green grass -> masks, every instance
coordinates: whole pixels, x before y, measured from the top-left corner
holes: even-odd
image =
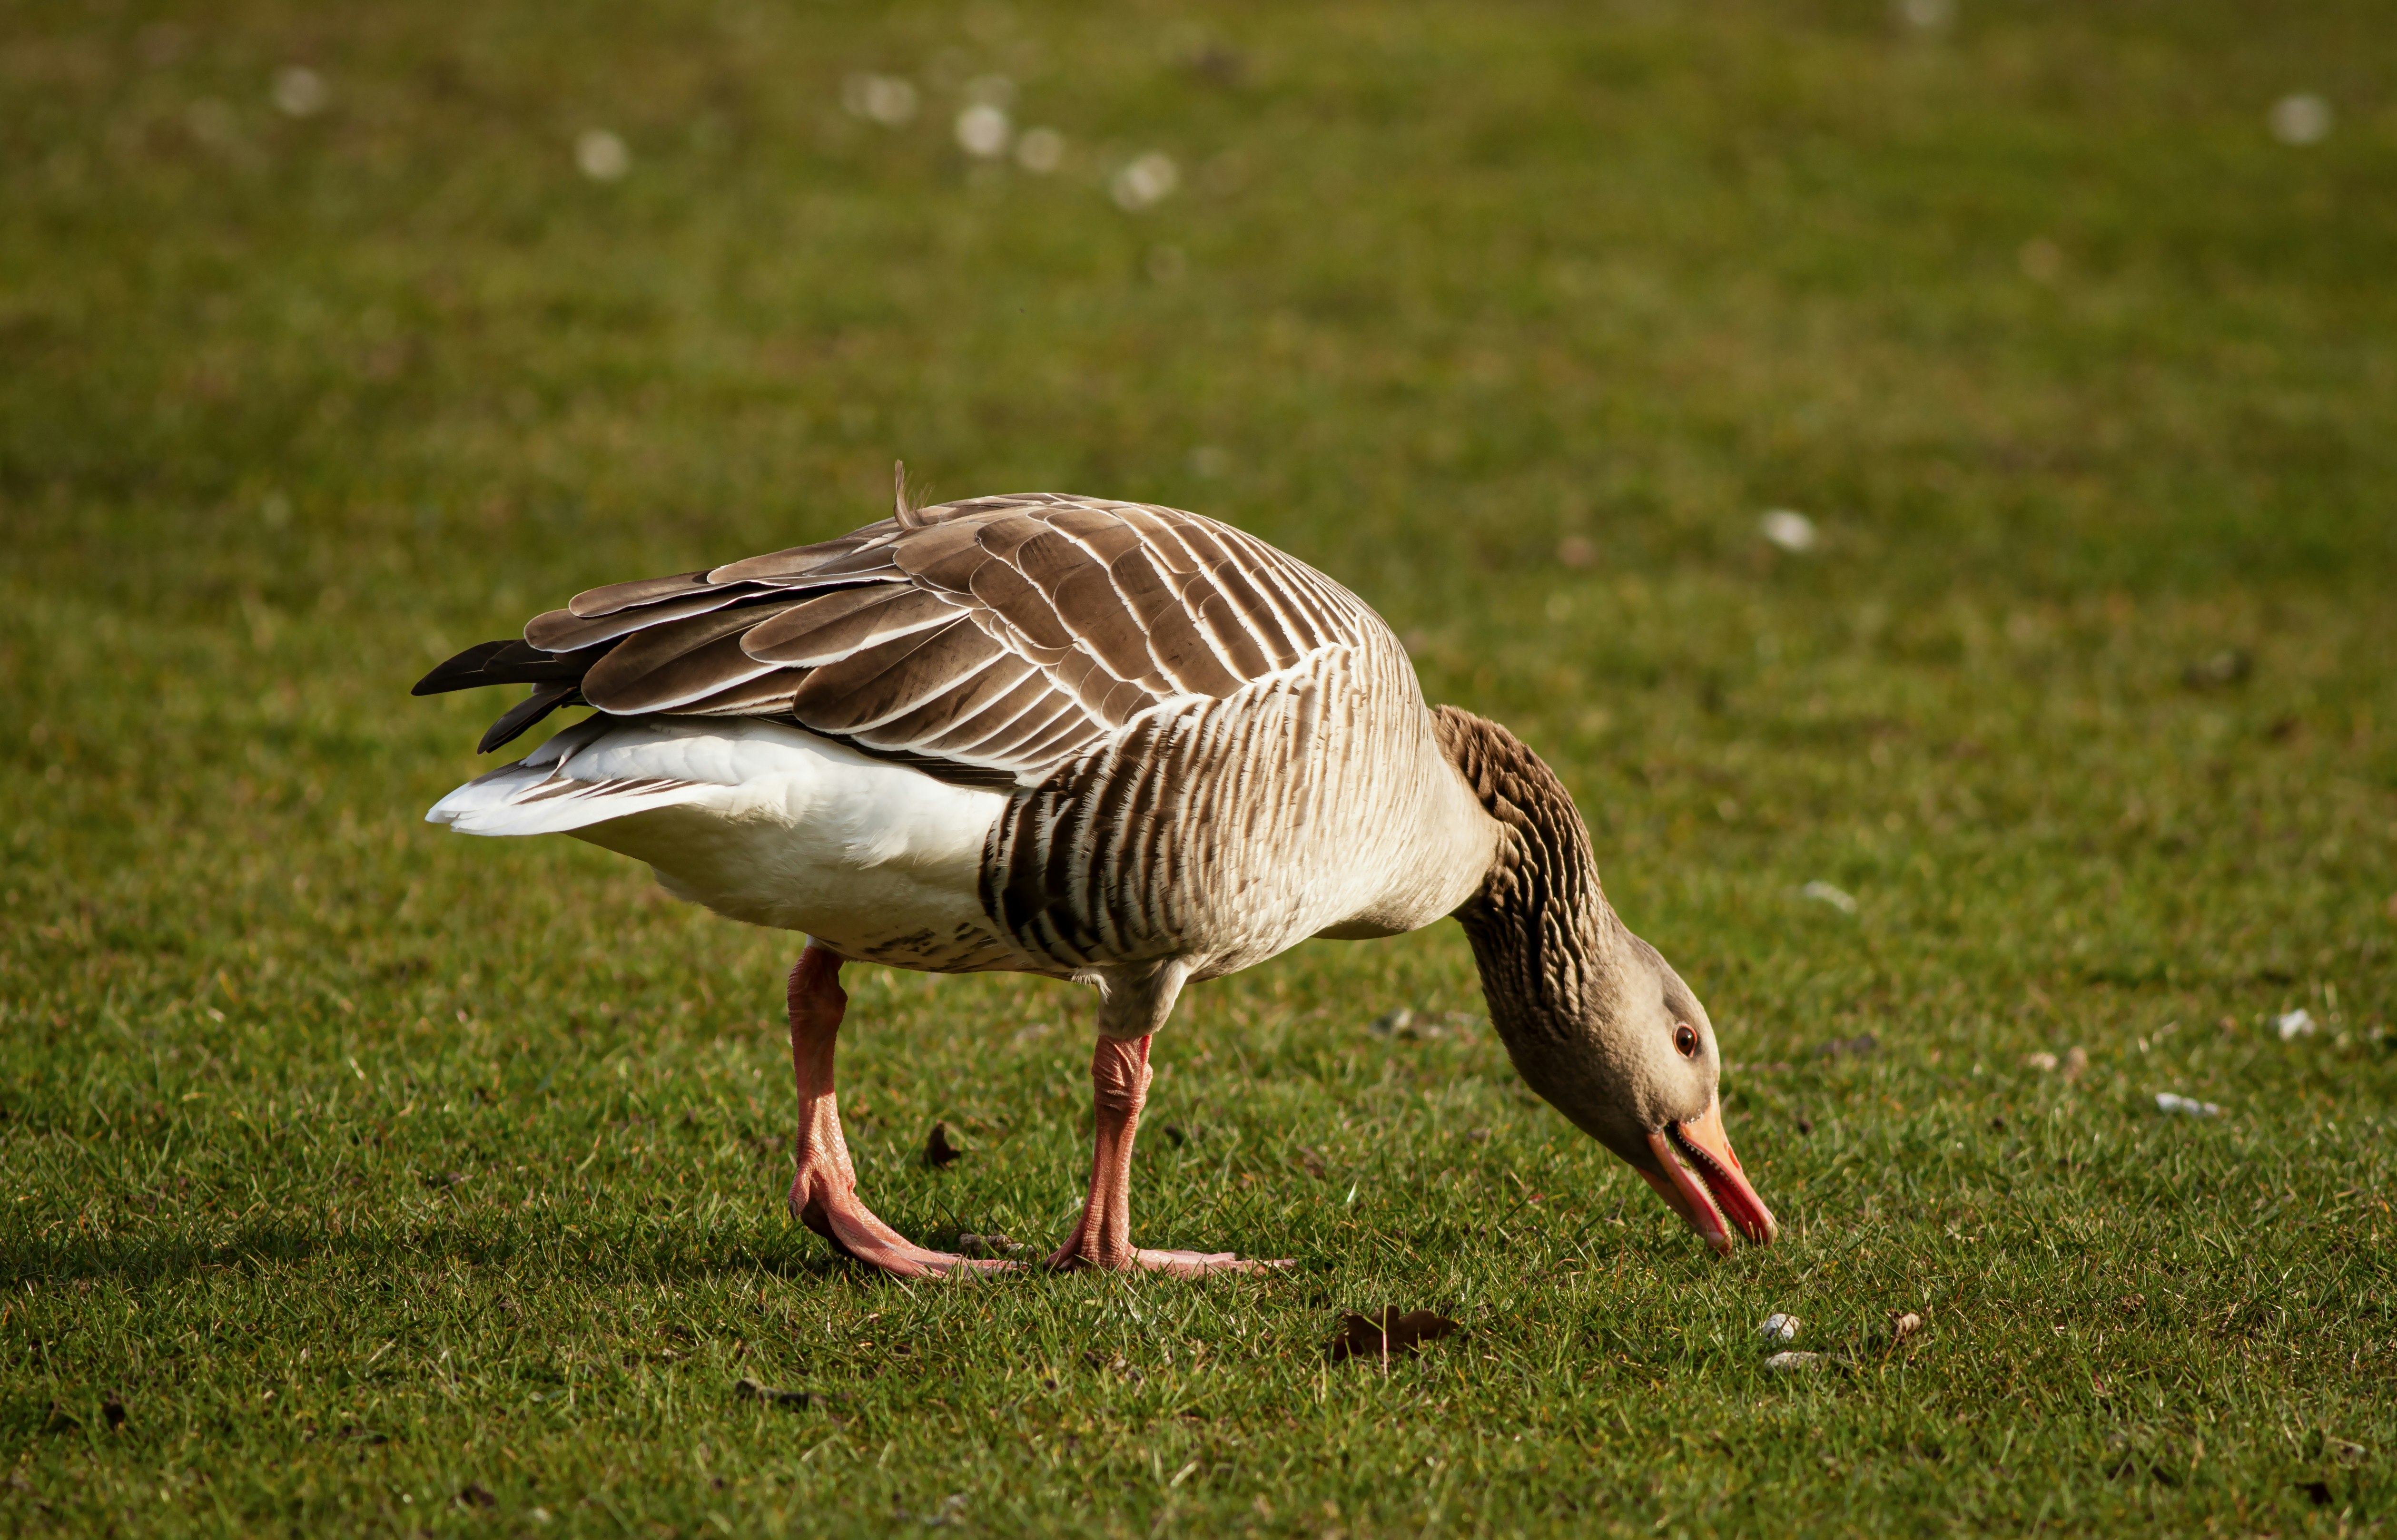
[[[2379,5],[1965,3],[1952,31],[1911,35],[1876,0],[1568,7],[695,7],[35,4],[0,37],[0,1525],[15,1533],[1413,1533],[2377,1532],[2397,1502],[2391,1093],[2397,1091],[2397,37]],[[1612,897],[1707,998],[1730,1057],[1728,1122],[1785,1239],[1719,1264],[1632,1178],[1519,1088],[1486,1024],[1413,1042],[1367,1029],[1393,1005],[1480,1016],[1469,957],[1453,926],[1373,945],[1319,944],[1189,995],[1167,1035],[1134,1190],[1142,1239],[1300,1258],[1271,1281],[1030,1278],[906,1289],[839,1264],[781,1212],[792,1094],[775,1008],[795,943],[675,905],[626,863],[569,841],[469,842],[422,825],[495,703],[405,695],[424,666],[586,586],[826,537],[882,513],[894,453],[944,494],[1046,488],[1159,500],[1231,518],[1348,582],[1410,637],[1430,694],[1505,719],[1553,760],[1588,814]],[[856,970],[844,1081],[868,1197],[911,1235],[1062,1235],[1086,1169],[1088,1000],[1059,985]],[[1071,147],[1056,175],[969,165],[948,133],[963,79],[996,69]],[[1438,1306],[1467,1329],[1387,1373],[1322,1360],[1342,1309]],[[894,131],[844,114],[839,83],[862,69],[912,76],[927,110]],[[1778,1309],[1851,1372],[1772,1375],[1755,1324]],[[1181,190],[1127,214],[1105,180],[1144,149],[1177,158]],[[2297,89],[2333,103],[2326,141],[2277,143],[2265,113]],[[631,147],[621,182],[577,175],[574,137],[601,126]],[[269,82],[297,61],[330,85],[319,115],[278,114]],[[1755,535],[1766,507],[1812,514],[1821,548],[1787,556]],[[741,1377],[824,1393],[806,1409],[734,1399]],[[945,1172],[915,1158],[935,1118],[971,1147]],[[2160,1091],[2221,1103],[2218,1120],[2159,1117]],[[1881,1341],[1897,1308],[1927,1320],[1910,1354]],[[2283,1044],[2270,1020],[2302,1006],[2321,1030]],[[1855,894],[1854,916],[1797,894],[1816,879]],[[2023,1063],[2082,1047],[2077,1081]]]

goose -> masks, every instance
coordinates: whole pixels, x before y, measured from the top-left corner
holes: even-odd
[[[806,935],[785,987],[798,1113],[789,1210],[840,1253],[905,1279],[1016,1265],[915,1245],[863,1201],[838,1116],[834,1066],[850,961],[938,972],[1012,971],[1085,984],[1097,993],[1093,1150],[1085,1207],[1049,1265],[1198,1275],[1289,1265],[1223,1252],[1141,1248],[1131,1239],[1130,1161],[1152,1076],[1149,1047],[1186,985],[1245,969],[1306,940],[1386,938],[1454,916],[1471,944],[1495,1032],[1530,1089],[1636,1171],[1714,1252],[1773,1241],[1776,1223],[1745,1174],[1721,1120],[1716,1030],[1694,991],[1606,901],[1585,824],[1557,775],[1505,727],[1453,706],[1427,706],[1405,648],[1373,609],[1331,578],[1230,525],[1164,506],[1038,492],[913,505],[900,466],[893,515],[836,539],[685,573],[599,586],[434,668],[415,694],[512,683],[531,689],[483,734],[480,752],[500,749],[562,707],[594,708],[528,756],[458,786],[426,818],[467,835],[567,834],[649,864],[668,892],[734,919]]]

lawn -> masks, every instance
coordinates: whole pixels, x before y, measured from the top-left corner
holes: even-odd
[[[2397,33],[2379,4],[1632,0],[1583,6],[408,5],[26,0],[0,26],[0,1528],[18,1534],[1463,1533],[2380,1533],[2397,1506]],[[1044,1276],[904,1287],[841,1262],[783,1212],[793,1093],[777,1008],[797,942],[675,904],[634,864],[569,840],[470,841],[422,824],[501,701],[406,694],[428,665],[584,588],[828,537],[884,514],[894,455],[939,495],[1046,489],[1166,502],[1235,521],[1354,587],[1408,639],[1428,694],[1503,719],[1552,760],[1588,817],[1610,896],[1706,999],[1724,1042],[1726,1119],[1783,1239],[1722,1262],[1512,1077],[1453,924],[1376,944],[1318,943],[1189,994],[1167,1034],[1134,1180],[1139,1239],[1297,1259],[1269,1279]],[[911,1236],[1062,1238],[1087,1175],[1089,998],[1062,984],[853,969],[843,1086],[866,1195]],[[1386,1366],[1326,1360],[1344,1310],[1437,1308],[1464,1331]],[[1770,1371],[1759,1321],[1794,1313],[1814,1369]],[[1760,535],[1770,509],[1812,520],[1803,551]],[[966,1150],[942,1170],[920,1156],[936,1119]]]

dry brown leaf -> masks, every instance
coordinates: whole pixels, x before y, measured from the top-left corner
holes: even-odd
[[[1344,1314],[1340,1334],[1330,1344],[1330,1357],[1334,1362],[1352,1358],[1367,1358],[1386,1361],[1392,1353],[1416,1354],[1423,1344],[1440,1339],[1461,1330],[1459,1323],[1428,1308],[1399,1315],[1394,1307],[1386,1306],[1373,1315]]]

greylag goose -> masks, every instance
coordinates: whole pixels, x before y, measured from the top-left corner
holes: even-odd
[[[1325,575],[1232,527],[1172,508],[1049,494],[991,496],[913,508],[902,479],[894,516],[837,539],[674,576],[600,586],[433,669],[416,694],[504,683],[532,687],[481,739],[493,751],[563,706],[596,708],[525,757],[457,787],[426,815],[462,833],[501,836],[566,833],[649,864],[669,892],[738,920],[806,933],[786,995],[799,1112],[790,1209],[839,1252],[905,1278],[1009,1265],[913,1245],[861,1199],[837,1114],[833,1068],[849,960],[941,972],[1009,970],[1076,982],[1096,990],[1095,1145],[1085,1209],[1051,1265],[1199,1273],[1272,1265],[1229,1253],[1140,1249],[1131,1241],[1130,1158],[1150,1080],[1149,1048],[1185,984],[1233,973],[1310,938],[1383,938],[1455,915],[1471,942],[1494,1028],[1532,1089],[1631,1166],[1716,1251],[1772,1240],[1776,1225],[1736,1159],[1720,1116],[1716,1033],[1694,992],[1606,902],[1584,824],[1556,775],[1502,726],[1453,707],[1427,707],[1405,649],[1373,609]]]

